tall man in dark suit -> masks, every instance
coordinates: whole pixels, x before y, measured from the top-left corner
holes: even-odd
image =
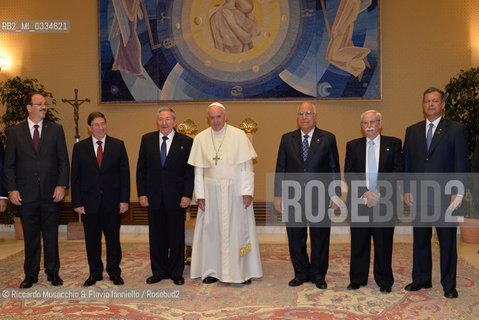
[[[369,271],[371,244],[371,236],[374,242],[374,278],[382,293],[390,293],[394,280],[391,264],[392,256],[395,212],[383,212],[394,208],[381,205],[380,198],[386,196],[384,188],[380,188],[377,184],[384,179],[384,182],[394,182],[394,176],[383,175],[386,173],[399,173],[403,171],[402,148],[401,140],[397,138],[379,135],[383,124],[381,114],[374,110],[368,110],[361,115],[361,127],[366,137],[359,138],[348,142],[346,146],[346,155],[344,171],[346,180],[349,186],[348,202],[351,219],[351,240],[350,283],[347,289],[352,290],[359,289],[361,285],[367,285]],[[383,217],[389,215],[386,221],[378,222],[374,210]],[[352,201],[352,194],[356,194],[363,202],[356,206],[357,200]],[[362,183],[355,191],[351,190],[355,187],[353,182]],[[365,218],[369,221],[362,223],[354,220]],[[395,197],[391,197],[390,201],[394,202]]]
[[[44,265],[48,280],[55,286],[59,286],[64,283],[58,274],[60,266],[58,247],[58,224],[60,212],[60,203],[63,199],[69,182],[69,165],[68,154],[63,129],[61,125],[53,123],[45,119],[48,107],[45,97],[38,93],[33,93],[25,96],[25,104],[28,114],[27,120],[16,125],[9,129],[8,134],[4,166],[5,182],[10,201],[18,206],[24,230],[25,240],[25,258],[24,269],[26,276],[19,288],[29,288],[38,281],[38,274],[40,269],[41,247],[41,233],[44,241]]]
[[[289,286],[298,286],[308,281],[314,282],[319,289],[327,289],[325,278],[327,272],[329,258],[330,224],[327,215],[328,203],[330,208],[337,208],[327,193],[330,182],[340,179],[340,171],[338,151],[335,136],[329,132],[320,129],[316,127],[317,116],[315,106],[307,101],[299,106],[297,118],[299,129],[283,135],[279,147],[276,170],[274,207],[278,211],[283,213],[284,197],[288,196],[282,194],[282,184],[284,180],[292,179],[298,181],[301,188],[300,213],[293,210],[288,210],[289,222],[293,221],[292,217],[300,215],[302,221],[298,223],[287,223],[287,230],[290,254],[296,276],[289,282]],[[315,217],[323,213],[323,219],[318,223],[309,223],[306,218],[308,214],[304,196],[305,186],[309,181],[313,180],[318,173],[322,174],[317,177],[324,184],[326,192],[319,196],[324,200],[324,208],[312,205]],[[308,256],[306,245],[308,223],[310,232],[311,246],[311,263]]]
[[[8,196],[4,181],[4,176],[3,163],[5,156],[5,152],[4,148],[3,143],[0,143],[0,212],[5,212],[7,208],[8,202]]]
[[[73,148],[71,182],[72,186],[72,205],[75,211],[83,216],[86,247],[89,266],[89,278],[85,281],[84,286],[88,287],[103,279],[103,264],[101,258],[101,246],[102,230],[105,236],[107,253],[107,263],[106,270],[115,285],[120,285],[124,284],[121,274],[120,262],[122,255],[120,241],[121,214],[128,210],[130,193],[130,175],[128,158],[124,142],[120,140],[107,135],[107,125],[105,116],[100,112],[92,112],[88,117],[87,121],[91,136],[75,144]]]
[[[405,171],[410,175],[410,180],[421,180],[417,173],[430,174],[442,180],[451,180],[468,172],[468,155],[466,129],[462,124],[442,118],[442,114],[445,107],[445,97],[443,92],[435,88],[429,88],[423,94],[423,105],[426,121],[422,121],[407,128],[404,143],[404,149]],[[431,248],[432,226],[415,225],[414,230],[412,282],[405,287],[408,292],[432,287],[431,279],[432,265]],[[457,226],[444,226],[438,227],[439,220],[436,224],[436,230],[440,246],[441,283],[444,290],[444,296],[448,298],[457,298],[456,281],[457,254],[456,241]],[[406,205],[418,207],[418,219],[422,220],[439,208],[440,212],[440,219],[444,221],[445,211],[449,205],[453,210],[460,205],[463,195],[456,190],[452,190],[452,195],[447,195],[442,181],[440,194],[438,200],[432,201],[432,197],[423,200],[424,193],[419,196],[408,189],[409,185],[406,180],[404,199]],[[431,179],[430,175],[424,179]],[[428,201],[423,203],[417,200]]]
[[[171,278],[176,285],[183,285],[185,237],[185,210],[190,204],[192,196],[194,181],[194,168],[187,163],[192,145],[193,139],[177,132],[174,128],[177,122],[175,112],[169,108],[162,108],[158,110],[157,119],[159,130],[144,135],[141,142],[137,167],[137,188],[140,206],[148,207],[149,227],[149,237],[151,266],[153,275],[146,279],[147,284],[157,283],[163,279]]]

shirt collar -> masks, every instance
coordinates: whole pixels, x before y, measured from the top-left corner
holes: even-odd
[[[440,117],[438,118],[432,122],[427,119],[426,120],[426,126],[428,127],[430,123],[434,123],[433,124],[436,129],[439,123],[442,118],[443,117]]]
[[[31,130],[34,127],[35,123],[28,118],[27,119],[28,125]],[[37,123],[39,126],[39,128],[42,128],[43,120],[42,120],[38,123]]]
[[[307,133],[308,137],[308,139],[312,137],[314,133],[315,128],[314,128],[309,132]],[[306,134],[302,132],[304,131],[300,130],[301,131],[302,139],[304,139],[304,137]]]
[[[174,128],[167,136],[169,141],[173,141],[171,140],[173,139],[175,132]],[[164,135],[161,132],[160,130],[160,138],[161,140]]]
[[[367,143],[369,143],[369,141],[374,141],[374,144],[377,145],[378,145],[378,144],[380,141],[380,134],[378,134],[375,138],[371,140],[370,138],[366,137]]]
[[[101,141],[104,146],[106,139],[106,134],[101,140],[97,139],[92,135],[91,138],[92,136],[93,144],[96,145],[97,143],[97,141]]]

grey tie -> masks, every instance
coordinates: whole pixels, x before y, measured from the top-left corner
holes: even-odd
[[[434,124],[432,123],[429,124],[429,128],[428,130],[426,140],[427,138],[427,149],[428,151],[431,144],[432,140],[433,133],[432,135]]]

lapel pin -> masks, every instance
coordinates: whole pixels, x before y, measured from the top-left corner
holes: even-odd
[[[317,137],[316,143],[319,143],[320,141],[319,137],[318,139]]]
[[[183,150],[183,146],[180,146],[180,149]]]
[[[385,150],[389,152],[391,150],[389,148],[385,148],[387,149]]]

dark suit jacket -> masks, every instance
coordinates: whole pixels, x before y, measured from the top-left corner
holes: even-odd
[[[187,163],[191,148],[193,139],[185,135],[176,132],[170,146],[164,168],[161,164],[160,146],[159,137],[159,131],[155,131],[144,135],[142,138],[137,166],[137,186],[138,196],[147,196],[150,208],[159,208],[163,202],[167,210],[177,210],[181,209],[179,206],[182,196],[192,198],[194,182],[194,168]]]
[[[426,122],[422,121],[407,128],[404,144],[405,171],[413,173],[450,173],[454,172],[463,173],[469,171],[468,164],[468,159],[467,138],[465,126],[462,124],[442,118],[439,123],[434,134],[429,150],[427,150],[426,143]]]
[[[302,137],[300,129],[287,133],[282,136],[278,153],[276,168],[275,189],[274,195],[277,197],[282,197],[281,184],[284,179],[298,181],[302,187],[308,180],[318,179],[324,184],[326,191],[330,182],[334,180],[340,180],[340,171],[338,151],[335,136],[331,133],[320,129],[316,127],[314,131],[310,145],[306,162],[303,161],[302,150]],[[329,197],[325,197],[325,204],[329,205]],[[316,172],[320,174],[315,176]]]
[[[402,144],[400,139],[393,137],[380,135],[380,142],[379,158],[378,171],[378,181],[390,182],[393,186],[393,191],[389,200],[397,205],[402,205],[397,202],[396,194],[397,190],[396,182],[399,177],[399,173],[403,172]],[[365,136],[348,142],[346,146],[346,154],[344,171],[345,175],[345,179],[350,188],[348,194],[348,205],[351,209],[351,181],[367,181],[366,172],[366,148],[367,140]],[[358,189],[358,197],[368,190],[365,186]],[[378,189],[384,197],[384,188],[378,188]],[[360,212],[368,207],[364,206],[359,206]],[[391,173],[397,173],[395,175]]]
[[[5,182],[7,191],[19,190],[23,203],[29,203],[37,200],[40,196],[42,200],[52,200],[53,193],[56,186],[62,186],[68,189],[69,181],[69,171],[70,167],[64,133],[62,126],[47,120],[43,120],[43,125],[40,139],[39,152],[37,153],[34,148],[32,136],[28,127],[27,121],[22,122],[14,126],[8,130],[7,146],[5,154],[4,169]]]
[[[475,148],[472,160],[471,161],[471,172],[479,172],[479,140],[478,143]]]
[[[102,201],[105,210],[112,212],[118,212],[120,202],[129,203],[130,195],[130,175],[128,158],[124,142],[120,140],[107,135],[103,152],[102,164],[99,168],[91,136],[75,144],[73,149],[72,160],[71,185],[72,204],[73,208],[84,206],[86,213],[93,212],[98,212]]]
[[[444,211],[450,203],[450,196],[445,194],[445,184],[451,180],[458,180],[462,181],[465,187],[467,181],[468,163],[468,155],[467,138],[465,126],[459,123],[442,118],[439,123],[434,134],[429,150],[427,150],[426,141],[426,122],[422,121],[407,128],[403,149],[405,165],[406,179],[404,188],[406,192],[410,192],[410,185],[409,181],[417,181],[432,180],[440,184],[441,190],[441,211]],[[431,192],[427,197],[429,205],[438,205],[434,200]],[[418,192],[414,198],[420,200],[422,196]],[[458,193],[453,188],[452,193]],[[422,189],[418,187],[419,192]]]
[[[466,182],[466,174],[469,170],[468,163],[468,155],[467,138],[465,126],[459,123],[442,118],[439,123],[434,134],[429,150],[427,150],[426,141],[426,124],[424,120],[407,128],[404,144],[404,150],[405,172],[410,173],[430,173],[432,177],[436,176],[439,181],[443,182],[452,178]],[[405,191],[408,191],[409,184],[405,183]]]
[[[5,180],[3,172],[3,166],[5,155],[5,153],[3,143],[0,143],[0,196],[6,197],[8,196],[4,181]]]

